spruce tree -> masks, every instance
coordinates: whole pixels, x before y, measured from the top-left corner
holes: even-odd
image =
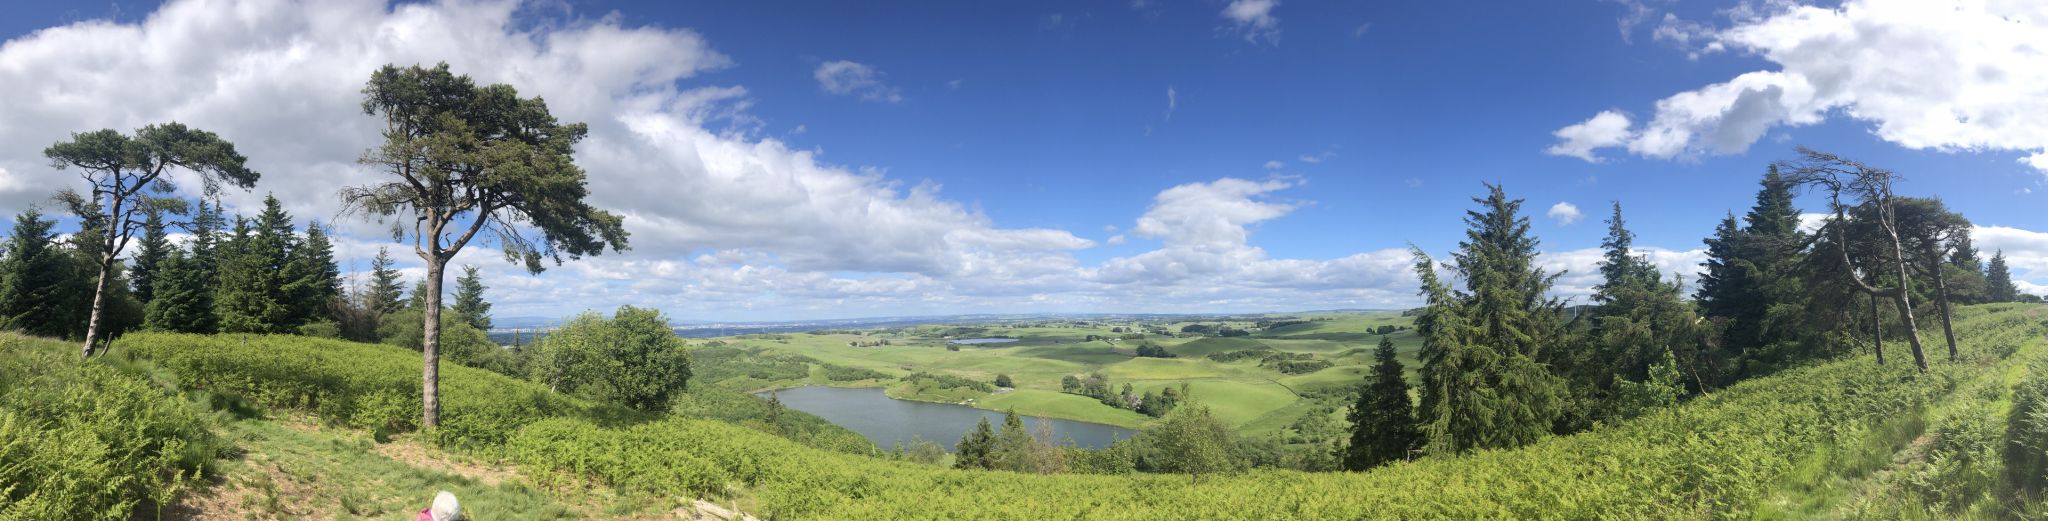
[[[2019,292],[2012,278],[2006,261],[2001,249],[1994,252],[1994,256],[1989,262],[1986,274],[1986,300],[1990,302],[2013,302],[2018,301]]]
[[[451,309],[459,319],[480,331],[488,331],[491,327],[491,319],[489,313],[491,305],[484,297],[484,292],[487,288],[482,281],[477,266],[463,266],[464,274],[457,279],[454,305]]]
[[[66,253],[58,247],[52,230],[56,222],[44,218],[37,210],[29,209],[17,215],[6,247],[4,259],[0,259],[0,326],[27,334],[51,337],[67,337],[76,324],[76,287],[72,264]]]
[[[1456,293],[1438,280],[1432,260],[1418,249],[1416,269],[1427,304],[1417,322],[1417,332],[1424,339],[1421,421],[1431,452],[1457,453],[1479,448],[1508,448],[1531,443],[1549,433],[1562,412],[1564,383],[1540,361],[1546,347],[1565,343],[1561,304],[1545,296],[1557,277],[1534,266],[1537,242],[1529,233],[1528,219],[1518,214],[1522,201],[1509,199],[1499,187],[1490,184],[1488,197],[1474,199],[1481,208],[1467,212],[1467,239],[1461,243],[1452,268],[1467,283],[1467,292]]]
[[[975,429],[964,435],[955,448],[956,455],[955,468],[964,469],[992,469],[991,454],[996,437],[988,420],[984,415],[979,421]]]
[[[370,307],[377,316],[387,315],[396,312],[404,307],[404,291],[400,273],[393,267],[395,263],[388,255],[388,249],[380,247],[378,255],[372,261],[371,282],[367,297]]]
[[[1020,418],[1013,409],[1006,411],[1002,426],[989,453],[989,467],[994,469],[1024,472],[1031,470],[1032,437],[1023,425]]]
[[[332,245],[323,228],[316,223],[309,223],[302,240],[295,241],[298,247],[288,252],[286,297],[290,302],[294,314],[287,325],[293,328],[305,324],[329,319],[331,303],[340,295],[340,272],[334,259]]]
[[[156,331],[167,331],[206,334],[214,333],[218,327],[214,313],[213,288],[204,282],[202,268],[196,258],[174,248],[165,260],[156,285],[156,297],[145,306],[144,329]]]
[[[1340,457],[1347,470],[1365,470],[1390,461],[1404,459],[1410,450],[1421,446],[1421,434],[1416,426],[1413,407],[1403,367],[1396,357],[1395,345],[1388,337],[1382,337],[1375,352],[1375,363],[1368,378],[1348,416],[1353,426],[1349,445]]]
[[[143,235],[140,240],[133,261],[133,267],[129,270],[135,297],[146,306],[155,297],[155,287],[165,259],[173,249],[169,243],[163,218],[166,209],[161,205],[151,205],[144,210]]]
[[[1633,234],[1625,226],[1620,203],[1613,202],[1613,214],[1606,222],[1609,226],[1609,231],[1602,243],[1604,254],[1599,266],[1603,281],[1595,287],[1594,301],[1605,305],[1614,302],[1615,294],[1629,288],[1646,286],[1656,281],[1659,275],[1654,265],[1650,264],[1647,259],[1636,255],[1632,252]]]

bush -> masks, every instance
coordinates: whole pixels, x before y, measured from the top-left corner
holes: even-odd
[[[533,378],[555,390],[599,401],[612,403],[643,411],[658,412],[667,407],[671,396],[684,390],[691,375],[691,363],[683,343],[659,311],[623,306],[608,320],[594,313],[587,313],[562,326],[534,345]]]
[[[145,506],[171,500],[188,482],[206,474],[207,467],[226,446],[214,433],[216,425],[203,407],[185,400],[139,376],[127,374],[110,366],[105,358],[81,362],[74,353],[75,345],[5,334],[0,340],[0,519],[129,519]]]

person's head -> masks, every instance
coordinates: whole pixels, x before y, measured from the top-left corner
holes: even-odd
[[[461,508],[455,496],[449,492],[444,490],[437,494],[428,512],[434,521],[451,521],[461,518]]]

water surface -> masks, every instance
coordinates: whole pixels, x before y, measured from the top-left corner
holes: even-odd
[[[976,425],[978,419],[987,418],[995,429],[1000,429],[1004,414],[961,405],[899,400],[887,397],[881,388],[843,388],[812,386],[778,391],[779,398],[787,407],[817,415],[865,436],[884,449],[892,448],[899,440],[908,448],[913,436],[938,443],[952,451],[956,442]],[[1077,446],[1089,448],[1103,448],[1117,439],[1128,439],[1135,434],[1134,430],[1109,425],[1058,419],[1040,419],[1025,417],[1025,426],[1035,433],[1038,421],[1051,421],[1055,439],[1063,443],[1070,437]]]
[[[992,337],[990,338],[983,338],[961,339],[949,341],[950,344],[974,345],[979,344],[990,344],[1016,342],[1020,340],[1016,338]]]

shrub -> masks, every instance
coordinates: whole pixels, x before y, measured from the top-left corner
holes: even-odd
[[[77,346],[7,334],[0,338],[0,519],[128,519],[144,506],[173,498],[188,482],[204,474],[214,457],[227,446],[214,434],[215,424],[201,406],[190,403],[143,378],[112,368],[105,358],[81,362],[73,351]]]

